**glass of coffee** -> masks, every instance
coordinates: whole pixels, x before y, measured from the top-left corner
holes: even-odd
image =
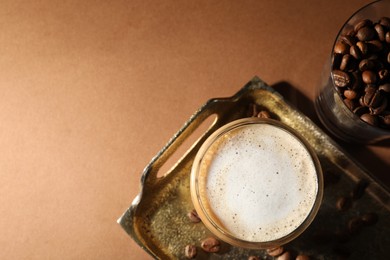
[[[369,144],[376,144],[390,140],[390,22],[390,0],[375,1],[362,8],[352,15],[343,26],[339,32],[334,43],[331,54],[324,68],[315,103],[317,114],[325,127],[335,136],[344,141]]]
[[[315,153],[310,146],[297,132],[278,121],[270,119],[246,118],[234,121],[218,129],[203,143],[194,160],[191,175],[191,195],[194,206],[203,223],[218,238],[232,245],[246,248],[259,249],[270,248],[282,245],[292,240],[301,234],[310,224],[314,218],[321,204],[323,193],[323,177],[319,161]]]

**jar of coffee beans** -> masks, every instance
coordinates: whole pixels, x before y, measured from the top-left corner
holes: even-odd
[[[390,140],[390,1],[382,0],[370,4],[357,11],[344,25],[340,31],[334,43],[330,57],[324,69],[318,95],[315,104],[317,113],[322,123],[333,135],[345,141],[370,144],[375,144]]]

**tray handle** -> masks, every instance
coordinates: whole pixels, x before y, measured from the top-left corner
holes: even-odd
[[[248,97],[250,92],[260,89],[264,89],[276,93],[274,89],[270,87],[264,82],[256,76],[252,80],[247,83],[243,88],[232,97],[211,99],[198,109],[183,126],[168,142],[157,154],[144,169],[141,180],[142,186],[152,186],[157,184],[166,177],[168,176],[171,171],[168,171],[163,177],[159,177],[159,170],[187,139],[193,134],[195,130],[211,116],[215,115],[216,119],[211,124],[207,130],[203,133],[185,154],[177,163],[178,164],[187,157],[190,153],[198,150],[200,146],[208,136],[218,128],[228,122],[224,116],[224,111],[232,109],[231,113],[236,115],[230,115],[229,120],[241,118],[246,111],[234,111],[235,103],[240,102],[248,102],[244,97]]]

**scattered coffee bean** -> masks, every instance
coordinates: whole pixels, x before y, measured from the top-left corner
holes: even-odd
[[[196,223],[202,222],[201,221],[201,220],[197,213],[195,209],[192,210],[192,211],[187,214],[187,215],[191,222]]]
[[[249,255],[248,260],[260,260],[260,258],[256,256],[250,256]]]
[[[187,245],[185,248],[185,254],[186,258],[191,259],[195,258],[197,254],[197,250],[195,245]]]
[[[310,260],[310,257],[306,255],[300,254],[296,256],[298,257],[294,258],[297,260]]]
[[[361,216],[361,220],[362,220],[364,225],[368,225],[367,226],[376,224],[378,220],[378,218],[377,214],[373,213],[367,213]]]
[[[264,110],[260,111],[257,115],[258,118],[271,118],[271,116],[269,112]]]
[[[281,255],[284,251],[284,248],[280,246],[280,247],[271,248],[266,250],[267,254],[274,257]]]
[[[205,252],[214,253],[218,252],[220,249],[220,243],[216,238],[212,237],[209,237],[201,241],[201,247]]]
[[[351,193],[351,198],[355,200],[360,199],[364,194],[365,190],[367,187],[369,183],[368,182],[364,180],[361,180],[356,183],[354,188]]]
[[[347,210],[351,207],[352,203],[351,199],[348,197],[343,197],[345,196],[341,197],[337,200],[336,204],[336,208],[341,211],[343,211]]]
[[[354,217],[349,220],[347,225],[349,233],[352,235],[355,235],[359,233],[362,228],[364,223],[361,218],[357,217]]]
[[[290,260],[291,258],[291,253],[288,251],[285,252],[281,255],[276,258],[279,260]]]

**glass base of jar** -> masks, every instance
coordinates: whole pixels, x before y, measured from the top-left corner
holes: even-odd
[[[319,94],[315,101],[315,110],[321,122],[330,133],[336,137],[346,142],[352,143],[373,144],[378,144],[390,140],[390,130],[382,129],[378,127],[372,126],[364,122],[357,116],[350,111],[344,104],[341,98],[332,86],[327,85]],[[328,84],[331,84],[331,78],[329,78]]]

